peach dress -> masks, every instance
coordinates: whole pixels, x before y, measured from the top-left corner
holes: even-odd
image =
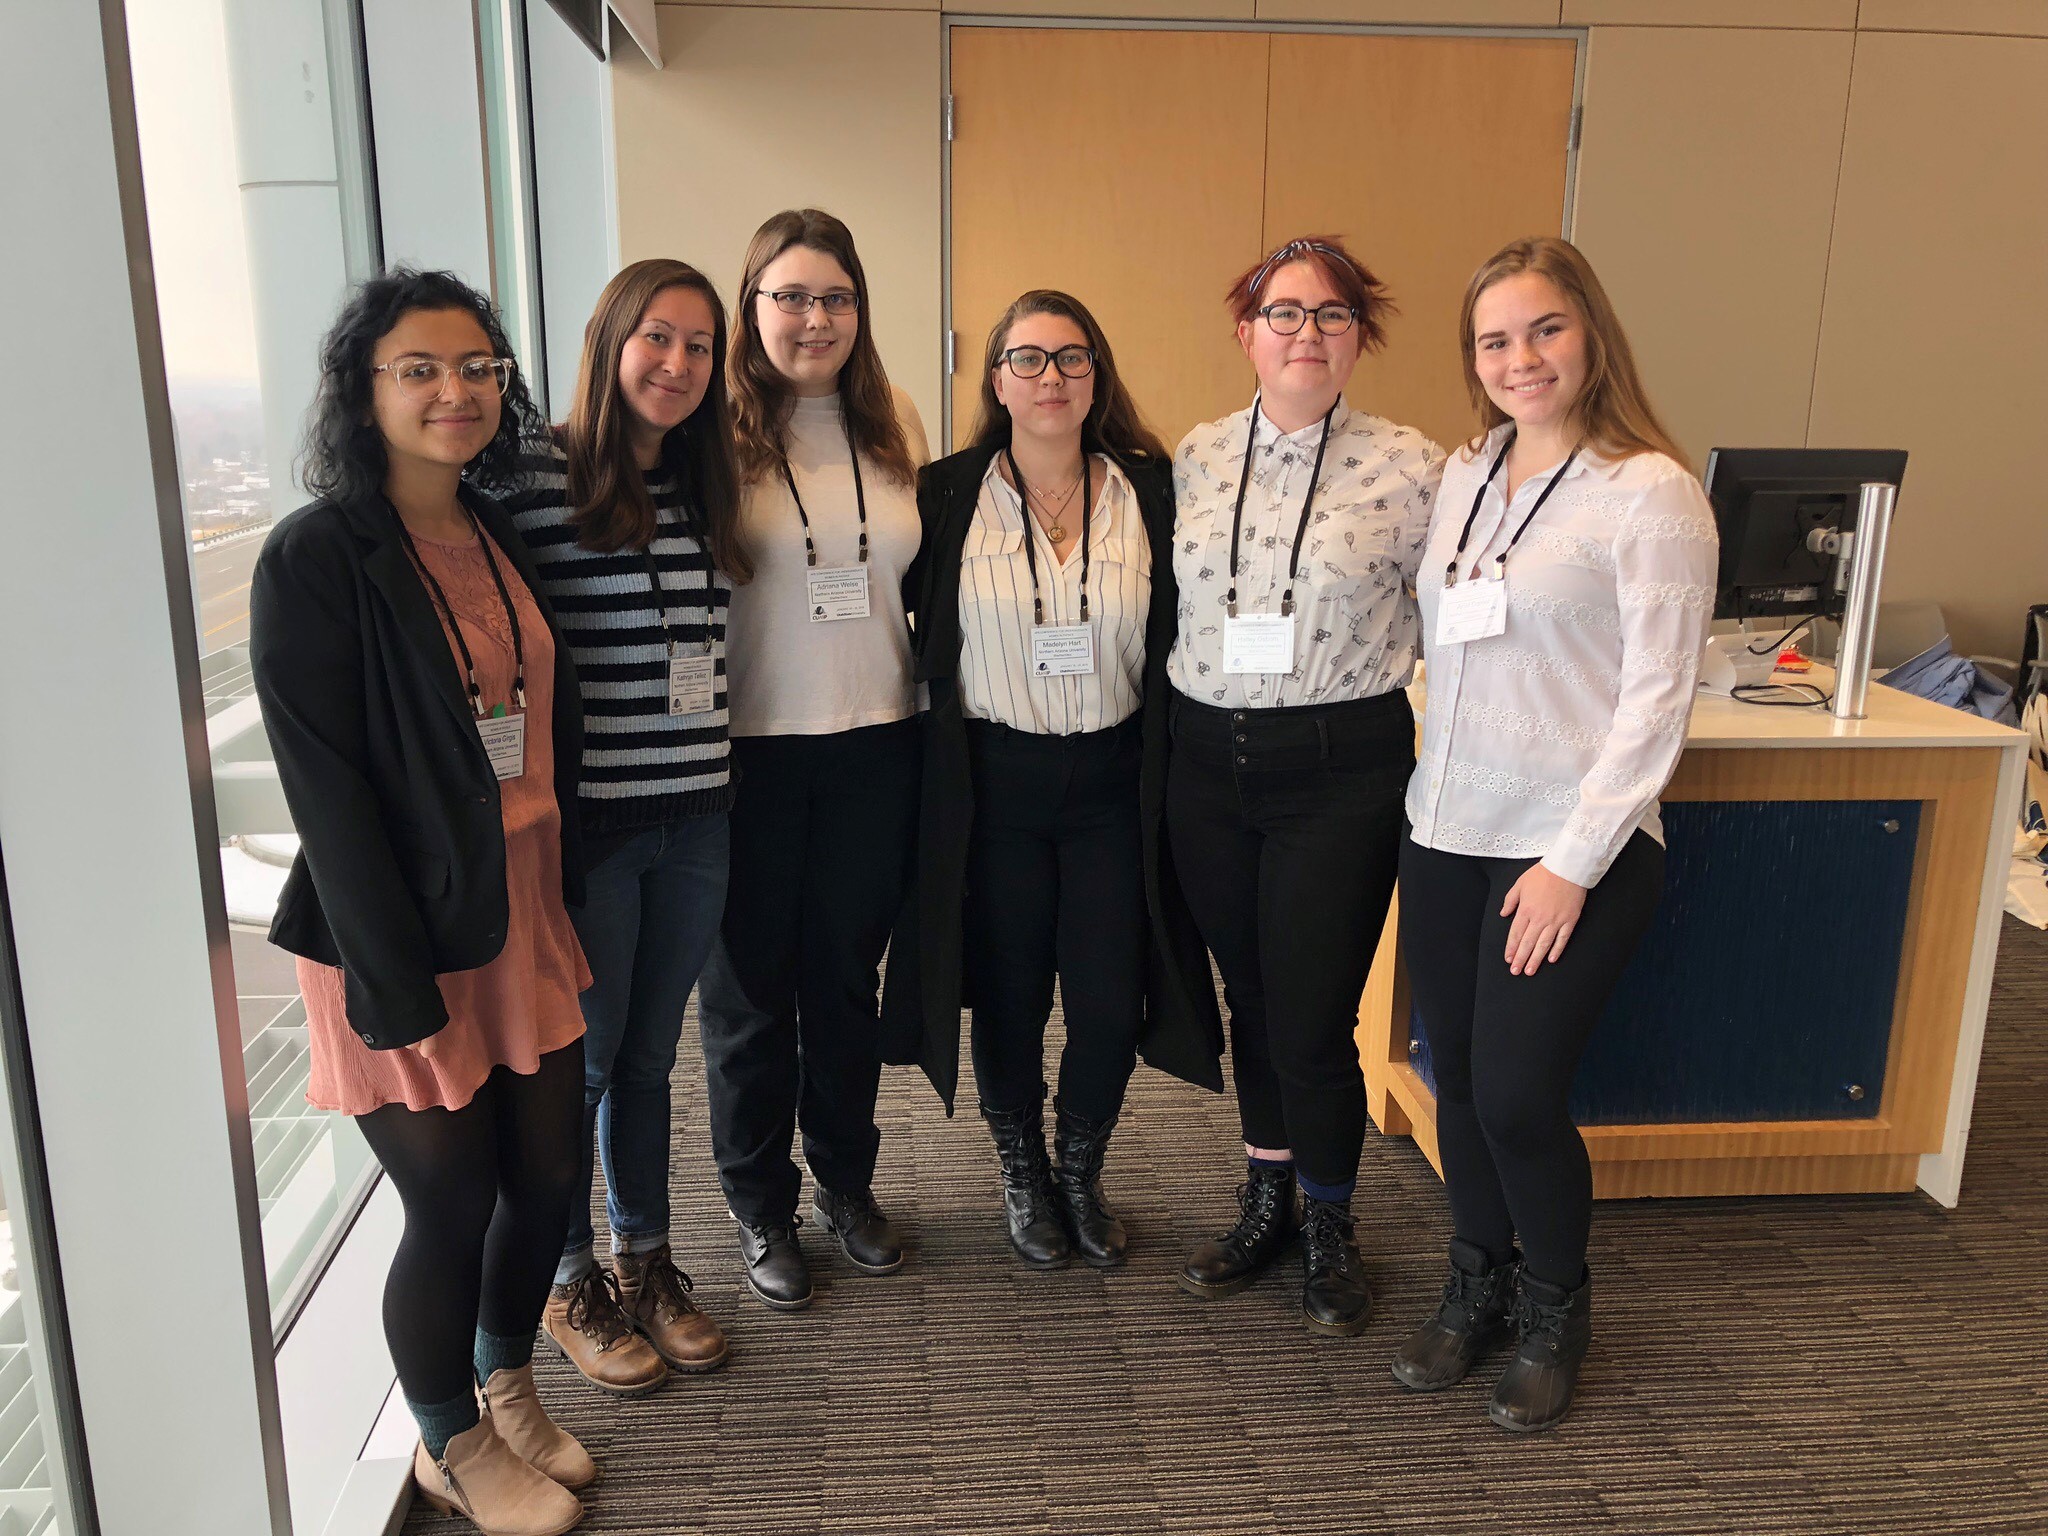
[[[465,1106],[497,1065],[531,1075],[541,1056],[570,1044],[585,1032],[577,996],[593,979],[563,903],[559,813],[553,783],[552,703],[555,643],[514,566],[494,544],[493,554],[517,613],[524,650],[529,723],[523,776],[501,782],[509,919],[504,950],[484,967],[436,977],[450,1020],[437,1034],[408,1047],[373,1051],[360,1040],[346,1017],[342,970],[299,957],[296,969],[309,1023],[310,1075],[306,1101],[314,1107],[357,1116],[391,1103],[415,1110]],[[415,545],[453,607],[487,704],[510,700],[514,671],[511,631],[481,546],[415,537]]]

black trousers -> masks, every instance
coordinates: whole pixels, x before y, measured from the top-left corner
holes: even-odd
[[[801,1180],[790,1149],[800,1126],[806,1162],[817,1182],[846,1195],[869,1190],[880,1141],[874,1117],[881,1065],[877,970],[900,906],[913,847],[920,766],[918,722],[914,719],[825,735],[734,738],[732,745],[738,781],[732,812],[730,875],[722,932],[699,982],[700,1016],[714,1152],[724,1192],[734,1215],[755,1225],[786,1221],[795,1211]]]
[[[512,1338],[529,1336],[538,1327],[575,1198],[587,1198],[588,1174],[579,1177],[578,1137],[583,1127],[584,1043],[580,1040],[542,1056],[532,1075],[497,1066],[464,1107],[414,1110],[392,1103],[355,1118],[367,1142],[399,1193],[404,1211],[404,1230],[389,1271],[383,1298],[383,1321],[403,1395],[413,1404],[440,1406],[471,1391],[476,1330]]]
[[[1037,1105],[1043,1097],[1043,1051],[1056,974],[1060,983],[1066,1030],[1057,1083],[1061,1104],[1093,1122],[1115,1119],[1132,1072],[1143,1018],[1148,931],[1138,799],[1141,735],[1136,717],[1110,730],[1065,736],[1027,734],[995,723],[970,721],[967,726],[975,805],[963,909],[964,972],[972,1005],[972,1057],[980,1100],[986,1108],[1007,1111]]]
[[[1439,1150],[1455,1233],[1505,1263],[1519,1235],[1529,1271],[1548,1283],[1574,1287],[1583,1276],[1592,1206],[1592,1180],[1585,1144],[1568,1111],[1569,1094],[1585,1045],[1650,921],[1662,889],[1665,855],[1659,843],[1639,830],[1587,898],[1562,957],[1523,977],[1510,974],[1504,956],[1511,919],[1499,915],[1509,889],[1536,860],[1471,856],[1422,848],[1404,837],[1400,861],[1400,936],[1412,991],[1426,1033],[1437,1081]]]
[[[1356,1178],[1366,1122],[1364,1086],[1355,1043],[1358,1003],[1389,906],[1403,825],[1402,798],[1413,763],[1413,716],[1404,693],[1398,692],[1339,704],[1232,711],[1173,696],[1167,795],[1168,835],[1185,898],[1223,977],[1243,1138],[1254,1147],[1291,1148],[1300,1174],[1319,1185],[1347,1185]]]

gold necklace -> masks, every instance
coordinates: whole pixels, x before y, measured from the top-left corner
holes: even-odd
[[[1043,524],[1049,541],[1056,546],[1063,542],[1067,535],[1061,521],[1064,512],[1082,482],[1080,476],[1058,495],[1058,505],[1048,513],[1051,522]],[[1052,498],[1052,494],[1042,489],[1027,488],[1028,493],[1038,498],[1041,510]]]

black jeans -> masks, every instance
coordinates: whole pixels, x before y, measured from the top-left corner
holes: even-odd
[[[1398,692],[1338,704],[1232,711],[1173,696],[1166,822],[1176,869],[1195,921],[1222,974],[1243,1139],[1256,1147],[1292,1149],[1300,1174],[1318,1185],[1345,1186],[1356,1178],[1366,1122],[1364,1087],[1355,1040],[1358,1004],[1389,906],[1403,824],[1402,798],[1413,763],[1413,717],[1405,694]]]
[[[577,1141],[583,1125],[584,1046],[581,1039],[540,1057],[536,1072],[522,1075],[500,1064],[464,1107],[415,1109],[389,1103],[355,1120],[401,1198],[406,1220],[383,1293],[383,1321],[403,1395],[417,1405],[442,1405],[471,1391],[476,1330],[506,1337],[530,1336],[539,1325],[574,1200],[588,1198],[589,1174],[581,1173]]]
[[[756,1225],[789,1220],[801,1186],[790,1145],[800,1125],[806,1161],[816,1181],[842,1195],[869,1190],[880,1140],[874,1117],[881,1065],[877,970],[900,907],[913,846],[920,768],[918,721],[908,720],[825,735],[733,738],[738,783],[731,818],[730,878],[721,935],[699,981],[700,1017],[714,1153],[727,1202],[739,1219]]]
[[[1647,927],[1662,890],[1665,854],[1656,841],[1638,830],[1588,896],[1562,957],[1523,977],[1510,974],[1504,956],[1511,920],[1499,914],[1510,887],[1537,860],[1482,857],[1425,849],[1404,837],[1400,861],[1400,936],[1412,992],[1426,1032],[1437,1082],[1439,1153],[1456,1234],[1505,1263],[1519,1233],[1529,1269],[1539,1280],[1574,1287],[1583,1276],[1592,1206],[1591,1172],[1584,1142],[1567,1109],[1574,1076],[1589,1037]]]
[[[1116,1118],[1133,1069],[1143,1016],[1148,933],[1138,799],[1141,736],[1136,717],[1113,729],[1066,736],[1030,734],[989,722],[967,722],[975,804],[963,913],[964,969],[972,1005],[972,1055],[980,1101],[990,1109],[1010,1112],[1042,1101],[1044,1037],[1058,974],[1066,1028],[1057,1086],[1061,1104],[1094,1123]]]

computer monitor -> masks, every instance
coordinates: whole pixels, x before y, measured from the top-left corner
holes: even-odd
[[[1904,450],[1780,449],[1715,449],[1709,455],[1704,483],[1715,513],[1720,542],[1715,619],[1742,619],[1840,616],[1845,597],[1846,563],[1824,543],[1826,534],[1853,532],[1862,486],[1869,481],[1901,485],[1907,456]]]

